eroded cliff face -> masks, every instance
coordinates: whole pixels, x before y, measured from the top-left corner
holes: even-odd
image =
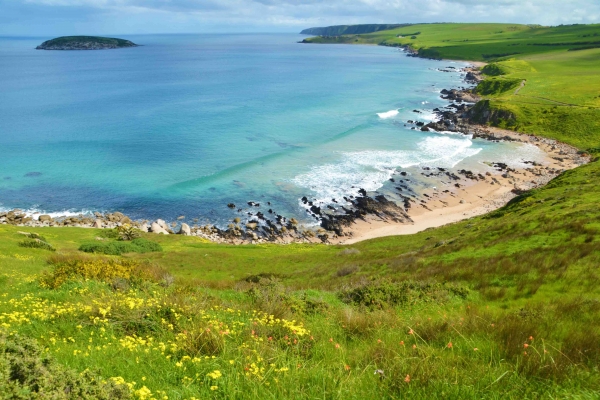
[[[492,107],[489,100],[481,100],[475,104],[472,108],[467,111],[465,115],[471,123],[486,125],[492,125],[497,126],[503,122],[508,123],[515,122],[516,118],[514,114],[507,110]]]

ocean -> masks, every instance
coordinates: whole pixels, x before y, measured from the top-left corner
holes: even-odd
[[[459,72],[441,72],[438,68],[463,67],[466,63],[409,58],[398,49],[378,46],[314,45],[296,43],[305,36],[289,34],[198,35],[144,35],[123,37],[143,46],[134,48],[96,51],[45,51],[33,49],[47,38],[0,38],[0,209],[16,208],[55,215],[119,211],[136,219],[197,219],[202,223],[225,225],[242,210],[258,210],[249,201],[278,213],[312,223],[300,198],[306,196],[324,206],[362,189],[384,192],[394,174],[427,166],[486,170],[485,161],[500,161],[514,164],[543,158],[535,146],[477,140],[465,135],[415,131],[405,124],[408,119],[426,121],[433,119],[432,109],[449,105],[440,98],[440,89],[464,86]]]

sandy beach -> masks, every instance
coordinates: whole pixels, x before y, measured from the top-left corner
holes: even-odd
[[[349,244],[380,237],[413,234],[429,228],[442,226],[487,213],[503,206],[520,192],[542,186],[565,170],[571,169],[588,162],[587,156],[579,154],[575,148],[553,140],[518,133],[497,128],[479,126],[477,128],[489,135],[499,138],[510,138],[515,141],[532,144],[543,150],[546,155],[543,162],[527,168],[503,170],[497,171],[477,180],[466,178],[460,180],[457,188],[455,183],[443,185],[424,193],[429,200],[425,207],[411,208],[408,213],[413,223],[397,223],[370,215],[363,220],[359,220],[348,229],[349,236],[332,239],[331,243],[342,244]]]

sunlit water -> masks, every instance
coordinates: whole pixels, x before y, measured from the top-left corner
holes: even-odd
[[[47,38],[0,38],[0,208],[18,208],[63,214],[88,210],[120,211],[135,218],[156,218],[175,219],[179,215],[222,224],[233,218],[228,203],[244,208],[249,200],[258,202],[284,215],[305,219],[306,213],[299,200],[304,195],[327,203],[364,188],[368,191],[380,190],[395,172],[417,166],[466,167],[477,168],[484,161],[523,161],[541,157],[535,147],[472,140],[467,136],[414,131],[404,124],[409,119],[431,120],[431,109],[448,105],[438,97],[440,89],[463,86],[459,73],[441,73],[436,68],[465,64],[409,58],[396,49],[375,46],[311,45],[295,43],[303,38],[297,35],[253,35],[167,35],[126,37],[144,47],[99,51],[38,51],[33,48]]]

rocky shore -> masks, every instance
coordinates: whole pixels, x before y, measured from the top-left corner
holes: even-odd
[[[442,90],[440,95],[450,103],[446,108],[434,108],[437,118],[434,122],[426,123],[410,119],[404,124],[419,131],[457,132],[492,141],[516,141],[536,145],[547,154],[546,162],[542,163],[524,160],[527,168],[515,169],[503,163],[490,160],[487,172],[483,173],[460,169],[449,169],[426,166],[396,172],[389,183],[394,193],[369,193],[359,188],[357,196],[348,195],[342,199],[331,199],[331,204],[323,205],[304,196],[301,201],[307,213],[318,226],[303,226],[295,219],[280,215],[272,209],[270,203],[261,204],[250,201],[241,208],[232,203],[226,205],[234,215],[227,227],[217,227],[213,225],[199,225],[197,219],[189,221],[185,216],[178,217],[176,221],[168,222],[160,219],[153,221],[135,221],[119,212],[61,217],[39,214],[29,215],[19,209],[0,213],[0,223],[20,226],[105,228],[109,229],[128,224],[146,232],[157,234],[178,234],[203,238],[218,243],[244,244],[253,243],[346,243],[391,234],[409,233],[487,212],[502,206],[513,197],[546,183],[565,170],[587,163],[589,158],[572,147],[553,140],[503,130],[473,123],[473,112],[480,99],[471,88],[483,79],[477,67],[468,67],[461,70],[469,88]],[[438,69],[442,72],[458,72],[454,66]]]

